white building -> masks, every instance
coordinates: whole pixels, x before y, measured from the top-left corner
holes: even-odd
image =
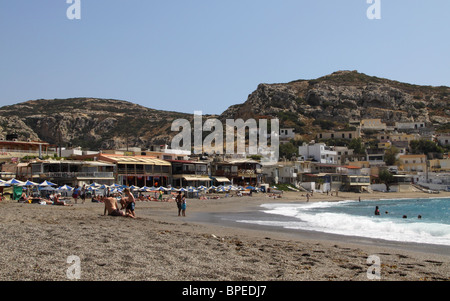
[[[299,147],[299,152],[300,160],[307,161],[313,161],[321,163],[336,164],[337,152],[323,143],[316,143],[313,141],[309,144],[305,144]]]
[[[423,122],[396,122],[395,125],[396,130],[414,130],[421,129],[425,128],[425,123]]]
[[[440,135],[436,137],[438,141],[441,145],[446,146],[450,144],[450,135],[446,134],[441,134],[443,135]]]
[[[290,140],[295,138],[295,135],[294,128],[281,128],[280,131],[279,139],[284,141],[285,140]]]

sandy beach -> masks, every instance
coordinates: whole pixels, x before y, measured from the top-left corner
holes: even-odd
[[[136,202],[137,219],[103,216],[103,203],[92,203],[88,200],[70,207],[19,203],[7,200],[0,202],[0,266],[0,281],[28,280],[43,281],[68,281],[67,271],[72,265],[66,261],[70,255],[80,258],[80,280],[89,281],[275,281],[281,280],[288,281],[344,281],[348,280],[367,281],[367,270],[372,266],[366,260],[372,255],[379,256],[381,265],[380,276],[382,281],[431,281],[450,280],[450,256],[448,247],[422,246],[394,243],[385,243],[372,240],[337,236],[319,236],[313,233],[294,233],[287,231],[268,230],[262,227],[246,227],[223,222],[213,217],[219,213],[237,213],[253,210],[262,204],[272,202],[298,202],[307,200],[298,192],[287,192],[282,198],[274,199],[262,194],[256,194],[252,197],[236,197],[204,200],[188,199],[187,217],[178,217],[176,204],[172,202]],[[368,199],[422,197],[436,196],[419,192],[411,193],[373,193],[359,194],[342,192],[333,197],[316,193],[309,201],[331,201],[364,198]],[[443,192],[438,196],[450,196]]]

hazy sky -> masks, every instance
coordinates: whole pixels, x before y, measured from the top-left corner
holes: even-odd
[[[196,110],[219,114],[231,105],[244,102],[260,83],[276,83],[315,78],[340,70],[357,70],[366,74],[421,85],[450,86],[450,0],[381,0],[380,19],[371,20],[366,16],[369,5],[366,0],[173,0],[81,0],[81,19],[68,19],[67,10],[71,5],[64,0],[0,0],[0,106],[42,98],[98,97],[126,100],[151,108],[192,113]]]

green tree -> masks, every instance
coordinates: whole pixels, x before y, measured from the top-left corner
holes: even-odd
[[[390,187],[389,187],[392,182],[393,184],[394,178],[393,174],[388,171],[389,170],[384,169],[379,172],[379,177],[380,181],[384,183],[386,186],[388,192],[390,191]]]
[[[364,145],[361,138],[353,138],[348,145],[349,150],[350,149],[353,149],[355,154],[365,154],[365,150]]]
[[[387,166],[388,165],[396,165],[397,161],[396,156],[399,152],[399,151],[395,146],[391,146],[391,148],[390,148],[385,151],[385,155],[384,160]]]
[[[438,152],[443,153],[444,151],[443,147],[438,146],[435,142],[428,140],[422,139],[420,140],[414,140],[410,142],[410,147],[411,153],[416,154],[426,154],[434,152]]]
[[[298,147],[296,147],[290,142],[286,143],[284,143],[279,146],[279,156],[282,157],[287,157],[285,158],[290,159],[294,156],[297,156],[298,154]]]

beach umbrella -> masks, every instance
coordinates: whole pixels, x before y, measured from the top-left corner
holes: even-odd
[[[44,187],[40,188],[40,190],[49,191],[55,191],[56,189],[50,186],[42,186]]]
[[[167,191],[167,188],[166,188],[162,186],[161,186],[156,190],[163,191]]]
[[[139,190],[140,188],[140,187],[133,185],[129,187],[131,191],[132,190]]]
[[[13,179],[12,179],[8,181],[6,181],[6,184],[18,186],[22,186],[26,183],[15,179],[14,177]]]
[[[92,187],[96,187],[96,188],[101,186],[101,185],[95,182],[94,182],[89,185],[87,186]]]
[[[50,182],[46,180],[40,184],[38,185],[42,187],[53,186],[57,186],[57,184]]]
[[[30,181],[31,180],[27,180],[23,185],[24,186],[37,186],[40,184]]]
[[[147,191],[151,190],[151,188],[147,186],[142,186],[144,187],[139,188],[139,191],[149,192]]]
[[[7,181],[0,180],[0,187],[5,187],[12,186],[6,182]]]
[[[196,188],[199,190],[207,190],[208,188],[202,185]]]
[[[69,191],[73,189],[73,188],[69,186],[66,184],[66,185],[59,187],[58,190],[65,190]]]

